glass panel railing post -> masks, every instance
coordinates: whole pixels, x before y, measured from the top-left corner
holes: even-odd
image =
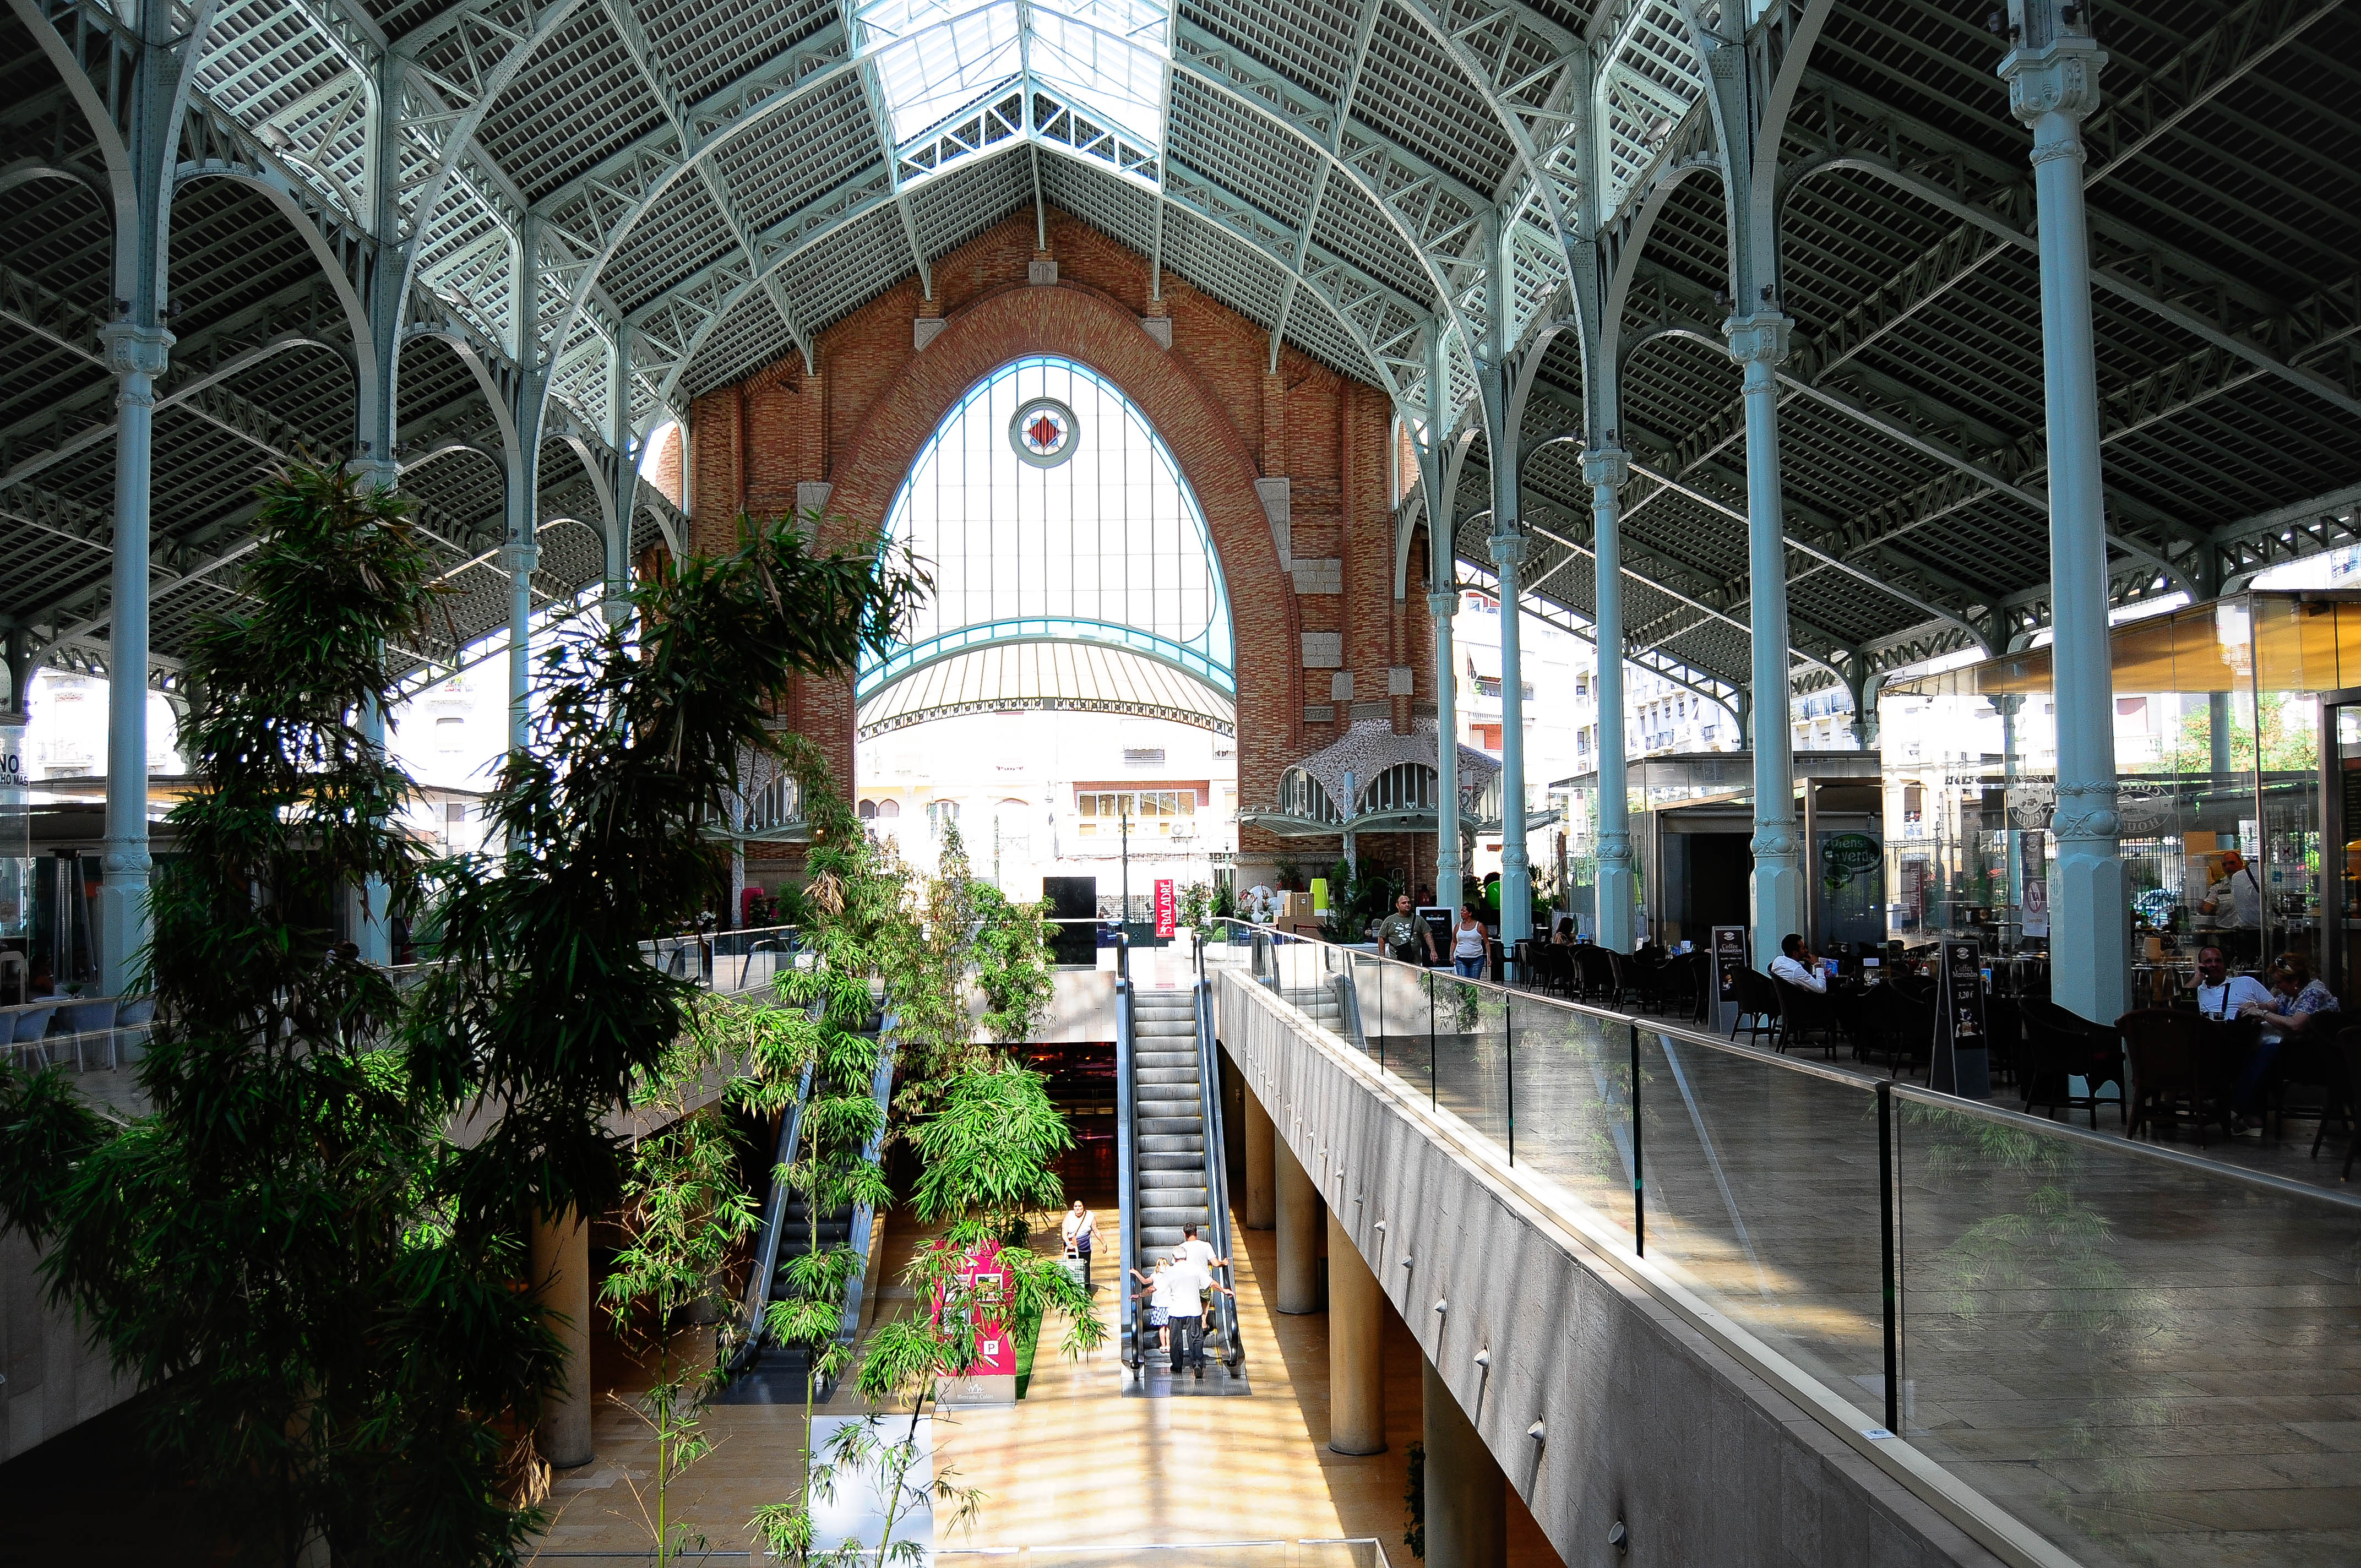
[[[1431,1112],[1439,1109],[1439,1102],[1435,999],[1437,984],[1433,972],[1430,971],[1427,985],[1429,1006],[1429,1055],[1430,1104]]]
[[[1884,1420],[1887,1431],[1901,1435],[1899,1358],[1899,1299],[1895,1276],[1896,1252],[1894,1242],[1894,1186],[1892,1082],[1889,1079],[1876,1084],[1880,1177],[1880,1234],[1883,1299],[1883,1351],[1884,1390]]]
[[[1645,1212],[1642,1154],[1642,1122],[1641,1113],[1641,1080],[1640,1033],[1635,1020],[1628,1025],[1630,1056],[1629,1102],[1631,1116],[1631,1168],[1635,1255],[1645,1256]]]
[[[1508,1162],[1512,1168],[1515,1164],[1515,1095],[1514,1026],[1515,1009],[1508,992],[1503,992],[1503,1034],[1505,1077],[1505,1112]]]

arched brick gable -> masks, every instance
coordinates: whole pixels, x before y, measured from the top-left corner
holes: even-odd
[[[700,548],[719,544],[738,510],[780,511],[827,490],[827,509],[849,531],[878,526],[924,444],[969,389],[1010,360],[1035,354],[1073,358],[1116,384],[1158,428],[1198,499],[1222,561],[1237,645],[1239,789],[1242,806],[1268,804],[1286,765],[1337,736],[1355,706],[1331,689],[1345,671],[1365,712],[1373,702],[1406,727],[1414,707],[1432,703],[1432,649],[1420,580],[1394,600],[1389,481],[1390,411],[1384,395],[1287,348],[1272,370],[1267,330],[1169,277],[1154,300],[1147,261],[1071,216],[1051,211],[1049,228],[1060,281],[1031,284],[1027,266],[1038,258],[1031,214],[1013,217],[934,262],[935,302],[924,301],[913,277],[822,333],[814,374],[794,355],[697,400],[689,424],[695,533]],[[805,683],[792,696],[788,717],[849,780],[854,762],[854,709],[850,683]],[[1293,488],[1292,555],[1312,576],[1285,563],[1255,481],[1282,476]],[[1241,861],[1267,863],[1278,853],[1318,863],[1338,852],[1335,843],[1287,846],[1250,830],[1241,835]],[[1305,668],[1305,633],[1329,633],[1342,650],[1336,668]],[[1171,323],[1169,350],[1141,323],[1159,314]],[[1395,690],[1389,670],[1411,668],[1413,691]]]

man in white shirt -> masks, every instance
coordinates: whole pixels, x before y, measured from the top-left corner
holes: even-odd
[[[1229,1266],[1229,1259],[1217,1256],[1211,1245],[1200,1238],[1197,1226],[1191,1224],[1183,1227],[1184,1239],[1174,1254],[1176,1260],[1194,1264],[1210,1277],[1214,1267]]]
[[[1211,1276],[1191,1258],[1177,1252],[1170,1265],[1158,1273],[1155,1282],[1155,1305],[1163,1310],[1170,1332],[1170,1367],[1176,1376],[1185,1363],[1193,1365],[1197,1377],[1204,1376],[1202,1292],[1213,1287]]]
[[[1774,978],[1815,993],[1826,993],[1827,981],[1812,954],[1805,947],[1800,934],[1790,933],[1782,938],[1782,953],[1772,961],[1769,972]]]
[[[2223,948],[2209,945],[2199,951],[2197,964],[2200,983],[2197,992],[2199,1012],[2207,1018],[2221,1021],[2235,1019],[2247,1005],[2257,1004],[2268,1011],[2272,1001],[2268,989],[2250,975],[2230,975]]]
[[[2234,850],[2224,854],[2222,878],[2208,887],[2205,899],[2200,904],[2200,913],[2212,916],[2214,929],[2225,934],[2225,946],[2250,959],[2259,952],[2262,897],[2257,874],[2239,852]]]

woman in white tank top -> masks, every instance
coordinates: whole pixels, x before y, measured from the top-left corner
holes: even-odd
[[[1489,948],[1488,933],[1475,905],[1464,904],[1460,921],[1454,930],[1453,955],[1455,972],[1464,978],[1483,978],[1488,965]]]

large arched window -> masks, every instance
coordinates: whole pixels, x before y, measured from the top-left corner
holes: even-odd
[[[1233,637],[1225,587],[1203,514],[1164,441],[1120,389],[1084,366],[1060,358],[1028,357],[1005,365],[969,391],[922,449],[886,517],[885,532],[924,559],[935,585],[901,647],[863,660],[856,692],[864,700],[920,668],[997,644],[1049,641],[1093,643],[1166,664],[1225,696],[1235,695]]]

